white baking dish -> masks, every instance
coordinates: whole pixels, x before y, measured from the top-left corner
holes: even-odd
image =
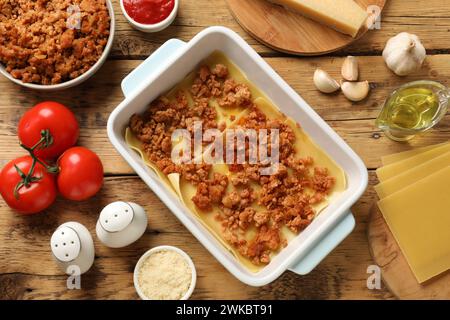
[[[353,230],[355,221],[350,209],[367,188],[368,176],[364,163],[355,153],[274,70],[241,38],[235,32],[223,27],[212,27],[202,31],[188,43],[175,39],[169,40],[123,80],[122,84],[125,100],[112,112],[108,121],[108,135],[113,145],[143,180],[202,244],[235,276],[244,283],[254,286],[260,286],[270,283],[288,269],[300,274],[307,274]],[[269,265],[257,273],[250,272],[238,262],[174,195],[142,161],[138,155],[127,146],[124,140],[124,131],[132,114],[146,111],[150,102],[171,88],[197,67],[200,62],[216,50],[220,50],[239,66],[252,82],[264,92],[280,108],[282,112],[296,120],[321,148],[325,150],[346,172],[348,184],[347,190],[318,216],[308,228],[291,241],[287,247],[274,257]]]

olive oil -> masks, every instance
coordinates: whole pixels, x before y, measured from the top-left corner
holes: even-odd
[[[407,129],[416,129],[420,130],[428,126],[433,120],[439,109],[439,98],[433,90],[426,88],[406,88],[398,90],[387,102],[386,106],[382,113],[381,117],[384,121],[389,123],[389,125]]]
[[[392,139],[401,141],[410,139],[416,134],[427,130],[437,123],[445,113],[447,109],[449,97],[447,88],[438,83],[429,81],[418,81],[406,85],[393,92],[391,96],[387,99],[379,116],[376,121],[377,126],[383,130]]]

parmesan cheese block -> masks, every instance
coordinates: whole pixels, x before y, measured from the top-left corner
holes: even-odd
[[[450,151],[450,144],[444,144],[444,145],[409,158],[377,169],[376,173],[380,182],[383,182],[402,173],[426,162],[434,158],[444,154]]]
[[[450,186],[450,166],[385,198],[378,202],[379,207],[390,229],[397,241],[411,268],[419,283],[422,283],[450,269]]]
[[[309,18],[332,28],[340,32],[356,37],[356,36],[368,17],[368,13],[352,0],[272,0],[272,2],[282,5],[299,13]]]
[[[441,156],[435,158],[411,169],[375,186],[375,189],[380,199],[382,199],[404,188],[409,186],[422,179],[427,177],[427,176],[445,168],[445,167],[450,166],[450,152],[448,152]]]
[[[387,155],[382,157],[381,159],[384,166],[392,164],[409,158],[437,148],[443,146],[443,145],[448,143],[449,142],[446,142],[438,144],[424,147],[423,147],[398,153]]]

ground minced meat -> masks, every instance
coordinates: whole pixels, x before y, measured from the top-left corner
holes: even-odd
[[[0,61],[14,78],[19,79],[26,83],[32,83],[46,85],[62,83],[76,78],[90,69],[100,58],[108,41],[110,30],[110,19],[105,0],[0,0]]]
[[[190,199],[201,213],[207,214],[215,208],[219,208],[214,218],[220,223],[224,240],[255,265],[268,264],[272,255],[288,244],[282,230],[285,226],[294,233],[299,233],[311,223],[316,214],[314,205],[324,201],[333,188],[336,179],[324,168],[316,166],[312,157],[300,157],[294,148],[296,136],[293,128],[279,119],[269,119],[253,101],[250,87],[232,78],[226,66],[219,64],[211,69],[205,65],[199,68],[189,92],[194,103],[190,107],[186,92],[179,92],[175,100],[162,96],[153,102],[145,114],[133,116],[130,120],[130,129],[143,144],[143,148],[149,158],[165,174],[178,173],[197,188],[196,194]],[[216,109],[207,102],[212,99],[216,100],[221,109],[240,107],[248,111],[235,123],[235,127],[243,129],[265,130],[268,136],[273,129],[279,130],[279,150],[280,162],[277,173],[268,177],[260,174],[261,164],[242,164],[234,163],[228,164],[229,176],[214,172],[212,164],[187,164],[175,165],[171,160],[171,134],[178,128],[191,129],[193,121],[202,121],[203,128],[219,128]],[[252,228],[255,232],[253,239],[247,240],[244,234]]]

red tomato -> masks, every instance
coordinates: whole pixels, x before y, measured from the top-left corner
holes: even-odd
[[[101,161],[95,153],[83,147],[73,147],[64,152],[62,156],[58,159],[59,173],[57,180],[57,184],[60,194],[67,199],[79,201],[85,200],[95,195],[100,189],[103,183],[103,166]]]
[[[41,149],[36,149],[35,155],[42,159],[54,159],[61,155],[67,149],[75,145],[79,135],[79,128],[78,123],[73,113],[66,107],[59,103],[49,101],[40,103],[27,111],[21,119],[18,126],[18,135],[21,143],[30,148],[40,141],[42,131],[48,129],[53,138],[53,142],[49,147]]]
[[[50,206],[55,200],[57,193],[54,177],[40,164],[36,163],[34,171],[32,176],[36,178],[42,177],[39,181],[30,183],[29,186],[23,186],[17,190],[17,199],[15,196],[15,187],[23,180],[14,165],[16,165],[25,175],[29,174],[33,159],[29,156],[24,156],[9,162],[0,173],[0,193],[7,204],[12,208],[24,214],[33,214],[44,210]]]

